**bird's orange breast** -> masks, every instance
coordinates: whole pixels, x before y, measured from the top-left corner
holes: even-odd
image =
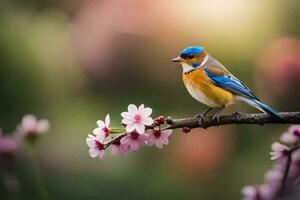
[[[184,73],[182,78],[184,83],[188,89],[190,93],[191,93],[190,89],[188,88],[193,88],[194,91],[201,93],[202,97],[203,95],[205,96],[202,100],[196,99],[201,102],[206,104],[209,106],[217,107],[226,106],[233,102],[234,98],[234,94],[219,87],[215,85],[214,84],[206,74],[203,69],[204,68],[199,68],[197,69],[192,71],[188,73]],[[195,98],[195,94],[191,94],[191,95]],[[211,104],[215,104],[214,106]],[[212,101],[210,102],[207,101]]]

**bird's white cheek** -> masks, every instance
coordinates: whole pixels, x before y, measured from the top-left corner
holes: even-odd
[[[183,73],[186,73],[194,69],[193,67],[184,62],[181,62],[182,67],[183,71]]]

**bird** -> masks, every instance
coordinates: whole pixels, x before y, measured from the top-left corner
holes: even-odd
[[[182,72],[182,78],[185,86],[191,96],[198,101],[208,106],[207,110],[201,114],[195,116],[203,120],[206,115],[214,108],[218,109],[212,117],[213,120],[219,121],[220,116],[224,109],[230,105],[242,101],[251,106],[265,113],[267,113],[277,120],[282,122],[282,118],[279,113],[275,111],[270,107],[259,100],[248,87],[232,74],[225,66],[206,51],[204,47],[198,46],[191,46],[184,49],[180,52],[179,56],[171,60],[173,62],[177,62],[181,63],[183,71]]]

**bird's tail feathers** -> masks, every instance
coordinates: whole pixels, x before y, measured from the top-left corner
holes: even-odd
[[[254,107],[262,111],[263,112],[270,114],[271,116],[279,121],[283,121],[283,120],[279,113],[278,113],[271,108],[265,104],[259,101],[259,100],[247,98],[245,97],[240,97],[239,100],[241,100]]]

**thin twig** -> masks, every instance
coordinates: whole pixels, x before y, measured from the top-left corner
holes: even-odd
[[[116,137],[112,139],[106,143],[104,143],[104,149],[108,148],[110,145],[116,142],[121,140],[121,139],[128,133],[124,132],[122,133]]]
[[[285,188],[289,172],[292,160],[292,156],[293,152],[294,152],[300,148],[300,144],[299,144],[295,146],[291,149],[287,151],[287,163],[284,171],[284,175],[282,179],[281,188],[281,194],[282,194]]]

